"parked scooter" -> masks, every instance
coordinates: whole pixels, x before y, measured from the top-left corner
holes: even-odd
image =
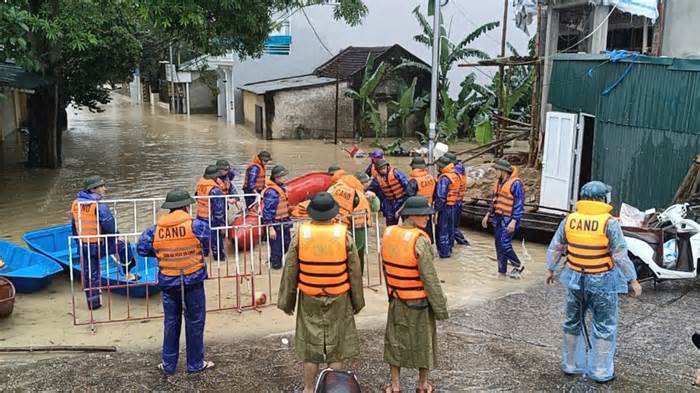
[[[700,224],[689,218],[689,204],[677,204],[668,208],[657,216],[659,227],[646,229],[627,227],[623,228],[629,254],[636,267],[639,281],[653,280],[658,281],[666,280],[693,279],[697,277],[698,260],[700,256]],[[676,238],[676,256],[675,261],[664,260],[664,241]]]

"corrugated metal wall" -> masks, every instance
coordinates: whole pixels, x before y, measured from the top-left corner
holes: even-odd
[[[667,206],[695,156],[700,150],[700,72],[677,70],[672,68],[691,69],[697,65],[692,63],[689,67],[677,67],[678,62],[668,58],[642,58],[631,66],[629,73],[609,95],[603,97],[602,92],[620,78],[630,63],[612,63],[600,56],[580,56],[580,61],[568,56],[555,60],[550,87],[550,102],[556,110],[567,112],[584,112],[596,116],[592,170],[594,178],[604,181],[613,186],[613,202],[618,206],[622,201],[642,209]]]

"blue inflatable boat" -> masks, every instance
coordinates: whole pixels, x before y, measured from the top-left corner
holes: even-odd
[[[153,295],[160,291],[157,282],[158,267],[156,259],[140,257],[136,253],[135,245],[131,244],[129,250],[129,255],[135,255],[136,265],[131,272],[140,276],[139,280],[133,281],[128,281],[116,261],[111,257],[104,257],[101,262],[101,283],[103,287],[111,286],[110,291],[124,295],[128,292],[130,297],[146,297],[146,294]],[[76,282],[80,283],[80,256],[77,242],[72,242],[72,251],[68,249],[68,239],[72,232],[70,224],[39,229],[25,233],[23,239],[31,249],[52,259],[67,269],[73,268]],[[70,258],[72,254],[72,265]]]
[[[0,268],[0,276],[4,277],[10,280],[18,293],[30,293],[35,292],[47,286],[52,278],[63,270],[59,264],[50,258],[7,241],[0,241],[0,257],[4,262],[4,266]]]

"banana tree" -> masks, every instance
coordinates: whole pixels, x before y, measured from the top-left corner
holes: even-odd
[[[377,107],[374,96],[375,91],[383,79],[386,71],[386,64],[382,61],[373,71],[370,57],[366,65],[362,83],[358,90],[348,89],[345,93],[346,96],[356,101],[360,104],[360,127],[358,127],[359,136],[364,137],[364,126],[367,125],[375,131],[375,137],[378,139],[384,128]]]
[[[405,131],[407,128],[407,121],[409,116],[425,107],[428,96],[415,97],[415,92],[418,78],[414,77],[410,86],[405,88],[400,95],[399,101],[391,101],[391,104],[394,111],[387,121],[390,123],[397,121],[400,128],[401,139],[405,137]]]

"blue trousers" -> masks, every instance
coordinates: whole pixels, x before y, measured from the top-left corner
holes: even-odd
[[[458,202],[456,206],[455,212],[454,223],[454,235],[456,243],[463,245],[469,245],[469,242],[459,228],[460,227],[461,219],[462,208],[463,202]]]
[[[512,243],[513,237],[518,228],[512,233],[508,232],[507,227],[511,220],[511,218],[499,215],[495,215],[493,219],[495,242],[498,264],[498,273],[506,273],[508,263],[515,267],[519,267],[521,263],[513,248]]]
[[[436,240],[438,253],[440,258],[447,258],[451,256],[454,244],[454,211],[456,210],[456,206],[445,206],[443,210],[438,212],[438,221],[436,227]]]
[[[225,232],[224,228],[219,230],[210,230],[210,238],[211,246],[210,244],[211,254],[215,260],[220,261],[226,261],[225,246]]]
[[[101,260],[108,255],[117,255],[119,263],[124,273],[130,272],[136,265],[134,257],[134,250],[130,246],[128,242],[110,239],[106,247],[102,242],[99,247],[95,244],[82,244],[82,254],[75,257],[74,261],[82,257],[81,266],[81,277],[86,296],[87,304],[89,309],[96,309],[101,307],[101,298],[100,294],[101,280]],[[129,251],[127,256],[127,247],[129,247]]]
[[[396,214],[403,204],[406,199],[394,200],[384,199],[382,202],[382,211],[386,221],[386,226],[397,225],[399,221],[399,219]]]
[[[274,240],[270,239],[270,264],[272,269],[280,269],[282,266],[282,259],[289,246],[291,238],[291,222],[286,221],[274,226],[276,233],[276,239]]]
[[[567,289],[565,311],[565,319],[563,325],[562,362],[562,371],[568,374],[582,374],[598,382],[606,382],[614,377],[614,357],[616,349],[616,342],[618,318],[618,293],[596,293],[585,290],[577,290]],[[587,344],[583,332],[583,325],[585,321],[585,315],[589,310],[592,315],[592,331],[589,330],[591,349],[587,352]]]
[[[183,310],[182,287],[178,286],[162,288],[162,297],[164,313],[164,334],[162,352],[162,360],[165,372],[171,374],[175,373],[178,361],[180,337],[183,311],[185,316],[185,325],[187,372],[194,372],[201,371],[204,366],[204,330],[206,315],[206,301],[203,281],[198,283],[184,286],[184,299],[185,309]]]

